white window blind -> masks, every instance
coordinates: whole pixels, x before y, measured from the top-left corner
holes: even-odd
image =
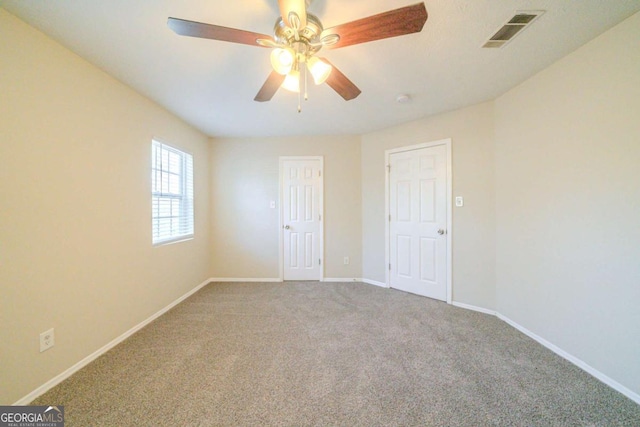
[[[193,159],[191,155],[168,145],[152,140],[152,238],[153,244],[161,244],[193,237],[194,230],[193,189]]]

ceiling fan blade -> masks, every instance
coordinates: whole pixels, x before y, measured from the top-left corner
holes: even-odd
[[[167,24],[171,30],[180,35],[224,41],[244,44],[262,47],[268,47],[257,43],[257,39],[270,39],[272,37],[262,34],[215,25],[191,21],[169,17]]]
[[[285,45],[278,43],[273,40],[269,38],[270,39],[258,39],[257,42],[260,46],[271,48],[281,48],[285,47]]]
[[[292,11],[299,17],[300,21],[300,25],[298,29],[302,29],[306,27],[307,16],[306,9],[306,0],[278,0],[281,16],[285,24],[290,27],[296,29],[295,25],[293,25],[289,20],[289,15]]]
[[[352,82],[326,58],[319,58],[323,61],[331,65],[332,69],[331,73],[325,82],[347,101],[352,100],[361,94],[361,90]]]
[[[326,47],[333,48],[338,48],[383,39],[419,32],[421,31],[428,17],[425,4],[420,3],[413,5],[393,10],[333,27],[325,30],[321,35],[339,34],[340,40],[336,43]]]
[[[273,70],[259,91],[254,100],[259,102],[263,102],[271,100],[283,82],[286,76],[280,74]]]

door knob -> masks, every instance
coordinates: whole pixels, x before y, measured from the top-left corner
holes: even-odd
[[[440,229],[436,232],[440,235],[444,235],[445,234],[445,230],[441,229]]]
[[[287,225],[283,227],[285,228],[284,229],[288,230],[291,228],[289,227],[291,226]]]

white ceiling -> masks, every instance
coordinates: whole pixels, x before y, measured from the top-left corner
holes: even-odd
[[[263,136],[329,134],[361,134],[442,112],[456,109],[495,98],[639,10],[640,0],[425,0],[429,17],[421,33],[321,52],[362,90],[362,95],[348,103],[326,85],[309,87],[309,101],[304,103],[302,113],[297,112],[297,95],[280,89],[269,103],[259,103],[252,100],[271,71],[268,49],[175,35],[166,25],[167,16],[209,23],[271,35],[278,12],[277,0],[66,0],[54,1],[32,0],[0,0],[0,5],[210,136]],[[320,18],[326,28],[419,2],[414,0],[314,0],[308,10]],[[545,14],[503,49],[480,49],[481,45],[518,10],[546,10]],[[408,104],[397,104],[394,99],[401,93],[409,94],[413,101]]]

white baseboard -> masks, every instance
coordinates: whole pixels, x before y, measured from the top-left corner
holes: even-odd
[[[148,318],[127,331],[91,354],[64,371],[37,388],[14,403],[13,406],[20,406],[28,404],[84,367],[129,337],[174,307],[192,295],[211,282],[214,279],[208,279],[177,299]]]
[[[500,313],[496,313],[497,317],[526,335],[533,339],[558,355],[562,357],[588,373],[610,387],[624,395],[636,403],[640,404],[640,394],[634,392],[606,375],[586,363],[580,359],[570,354],[548,341],[527,329],[510,319]]]
[[[35,399],[63,381],[120,343],[186,299],[211,282],[281,282],[280,278],[210,278],[200,284],[193,289],[177,299],[145,320],[75,364],[17,401],[13,405],[27,405]],[[574,356],[501,314],[495,311],[467,304],[453,301],[451,305],[496,316],[501,320],[523,333],[596,378],[640,405],[640,394],[636,393]],[[364,283],[387,288],[386,283],[368,279],[325,278],[324,282],[343,282],[360,281]]]
[[[362,281],[358,278],[325,278],[321,281],[326,282],[357,282]]]
[[[224,278],[219,277],[217,278],[211,278],[209,282],[282,282],[281,278],[232,278],[228,277]]]
[[[362,281],[364,283],[381,287],[386,288],[390,288],[383,282],[381,282],[369,279],[363,278],[359,280]]]
[[[452,305],[458,307],[496,316],[497,317],[522,333],[528,336],[555,353],[583,370],[610,387],[624,395],[636,403],[640,404],[640,394],[634,392],[581,360],[534,333],[498,312],[480,307],[453,301]]]
[[[496,315],[496,311],[487,309],[481,307],[475,306],[468,304],[454,301],[450,304],[457,307],[466,309],[483,313],[495,316]]]

